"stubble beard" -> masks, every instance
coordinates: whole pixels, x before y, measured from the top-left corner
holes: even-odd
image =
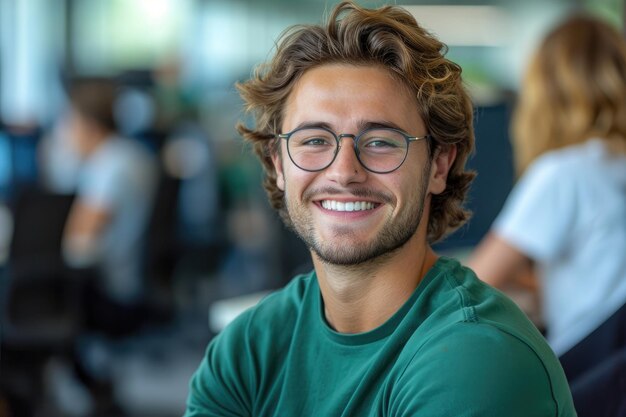
[[[335,228],[334,233],[342,242],[335,242],[322,241],[316,232],[311,215],[293,203],[289,204],[289,200],[285,194],[285,204],[290,222],[290,227],[317,256],[322,262],[333,265],[346,266],[355,266],[384,260],[406,244],[415,234],[420,224],[423,215],[430,169],[430,162],[424,170],[416,202],[416,208],[404,210],[399,218],[394,221],[389,215],[382,229],[375,238],[363,243],[357,242],[353,229],[349,226]],[[354,194],[359,197],[373,194],[366,190],[355,190]],[[380,199],[386,202],[392,202],[392,198],[386,195],[378,195]],[[354,237],[354,245],[340,244],[351,237]]]

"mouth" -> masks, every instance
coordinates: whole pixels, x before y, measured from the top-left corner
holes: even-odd
[[[375,203],[368,201],[351,201],[349,202],[333,200],[322,200],[318,203],[325,209],[331,211],[344,212],[363,211],[372,210],[379,206],[379,203]]]

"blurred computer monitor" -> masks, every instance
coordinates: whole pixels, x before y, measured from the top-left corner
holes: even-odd
[[[487,232],[501,209],[514,183],[514,170],[512,149],[509,136],[509,128],[512,105],[508,101],[496,105],[488,106],[477,106],[475,110],[476,153],[468,160],[468,167],[476,171],[478,175],[472,184],[466,205],[473,213],[471,220],[465,225],[442,242],[435,245],[435,250],[442,252],[470,249],[478,243]]]

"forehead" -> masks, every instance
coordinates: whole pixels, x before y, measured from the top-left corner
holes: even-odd
[[[305,123],[324,123],[335,129],[344,131],[358,129],[359,124],[370,122],[386,122],[413,133],[418,129],[423,129],[423,123],[419,114],[417,100],[411,93],[409,88],[390,73],[387,69],[373,65],[326,64],[307,70],[296,83],[288,98],[285,108],[282,128],[284,132],[292,130]]]

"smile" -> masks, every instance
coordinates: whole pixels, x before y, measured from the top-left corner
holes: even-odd
[[[332,200],[321,200],[321,206],[325,209],[335,211],[344,211],[348,212],[370,210],[376,207],[375,203],[363,201],[351,202],[344,202]]]

